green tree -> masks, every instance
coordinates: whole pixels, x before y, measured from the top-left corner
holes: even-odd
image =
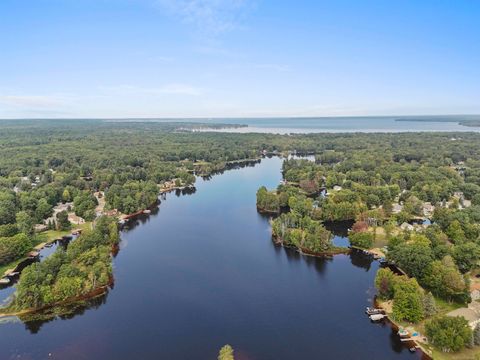
[[[477,266],[478,262],[480,259],[480,246],[474,243],[469,242],[463,243],[454,246],[452,255],[459,269],[463,274],[469,271],[473,268]]]
[[[373,245],[374,240],[374,236],[372,233],[368,232],[358,232],[356,233],[350,233],[349,236],[349,240],[352,246],[358,247],[364,249],[370,249]]]
[[[432,293],[428,292],[423,298],[423,303],[424,313],[425,317],[430,317],[436,314],[437,312],[436,302],[434,297]]]
[[[426,334],[432,344],[444,352],[459,351],[469,344],[470,344],[473,336],[472,331],[466,319],[458,316],[454,317],[446,316],[435,318],[426,322],[425,327]]]
[[[71,224],[69,220],[68,219],[68,214],[66,211],[62,211],[56,214],[57,221],[57,226],[59,230],[68,230],[71,228]]]
[[[416,278],[421,279],[425,272],[426,266],[432,262],[433,256],[429,240],[422,236],[416,236],[407,242],[403,242],[394,247],[387,253],[387,258],[395,263],[408,274]]]
[[[474,329],[473,333],[473,337],[474,345],[479,346],[480,344],[480,325],[478,322]]]
[[[4,237],[0,238],[0,265],[7,264],[12,261],[22,257],[29,251],[30,251],[33,245],[30,237],[23,233],[19,233],[11,237]]]
[[[375,279],[375,285],[378,292],[379,297],[383,299],[392,299],[394,295],[394,288],[396,276],[390,269],[386,268],[380,268],[377,272]]]
[[[218,357],[218,360],[234,360],[234,351],[233,349],[229,344],[225,345],[220,349]]]
[[[422,296],[421,289],[415,279],[409,279],[405,277],[400,277],[395,283],[394,287],[393,310],[393,317],[397,320],[401,321],[404,320],[415,323],[423,319],[424,315],[423,310]]]
[[[69,202],[73,201],[72,200],[72,196],[67,188],[65,188],[62,194],[62,200],[64,203]]]
[[[278,196],[274,192],[270,192],[263,186],[258,189],[256,196],[257,196],[257,208],[262,211],[275,212],[275,213],[280,211],[280,205]]]
[[[35,212],[35,216],[38,223],[42,222],[42,220],[48,218],[52,213],[52,206],[48,203],[46,199],[43,198],[38,201],[37,206]]]
[[[26,211],[21,211],[16,214],[16,220],[17,226],[20,231],[21,232],[29,236],[33,235],[34,225],[33,219],[30,216]]]
[[[450,256],[446,256],[440,261],[434,261],[427,266],[422,280],[426,287],[427,287],[435,294],[449,300],[454,300],[463,301],[466,292],[468,294],[468,288],[466,283],[460,272],[458,270],[453,260]]]
[[[450,224],[446,230],[446,233],[449,238],[455,243],[461,243],[465,241],[466,237],[462,227],[459,221],[457,220],[453,220]]]
[[[423,205],[422,201],[421,201],[415,196],[411,196],[405,201],[404,206],[404,211],[409,214],[418,216],[422,215]]]

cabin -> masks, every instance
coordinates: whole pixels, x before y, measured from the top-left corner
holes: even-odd
[[[401,212],[403,209],[403,205],[402,205],[398,203],[393,203],[392,206],[392,212],[393,214],[397,214]]]
[[[37,233],[43,232],[49,229],[48,228],[45,224],[37,224],[35,225],[34,226],[34,231]]]
[[[115,209],[111,210],[108,210],[103,212],[103,214],[105,214],[107,216],[116,216],[118,215],[118,211]]]
[[[429,217],[430,217],[433,215],[435,208],[436,207],[429,202],[425,202],[423,205],[423,215],[428,218]]]
[[[82,218],[73,213],[69,213],[68,215],[68,219],[71,223],[79,225],[85,223],[85,220]]]
[[[453,197],[459,200],[463,200],[464,199],[464,195],[463,192],[459,191],[455,191],[457,192],[454,192]]]
[[[414,226],[408,223],[405,222],[400,225],[400,228],[405,231],[413,231],[415,229]]]
[[[476,281],[474,281],[478,279],[472,277],[473,281],[471,281],[470,289],[470,293],[472,300],[473,301],[480,300],[480,283]]]
[[[463,199],[461,202],[461,204],[462,208],[466,208],[471,207],[472,204],[470,200]]]

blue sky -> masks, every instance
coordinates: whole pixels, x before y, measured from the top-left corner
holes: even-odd
[[[0,118],[31,117],[218,117],[371,115],[394,114],[480,114],[480,0],[385,0],[381,1],[359,0],[304,1],[238,0],[0,0]]]

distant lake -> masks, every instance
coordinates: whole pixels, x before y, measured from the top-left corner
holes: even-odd
[[[393,117],[332,117],[310,118],[291,118],[247,119],[217,119],[208,121],[230,124],[245,124],[249,126],[245,128],[227,129],[215,130],[217,131],[246,133],[247,132],[254,132],[279,134],[300,133],[310,133],[327,132],[331,133],[354,132],[405,132],[428,131],[432,132],[439,131],[443,132],[466,131],[471,131],[480,132],[480,127],[469,127],[458,124],[456,121],[450,122],[444,121],[445,117],[439,117],[437,122],[435,117],[430,117],[428,121],[395,121],[398,119],[406,119],[398,116]],[[460,121],[464,119],[463,117],[454,117]]]
[[[363,254],[339,255],[331,259],[310,257],[273,245],[269,218],[256,213],[255,192],[262,185],[275,189],[281,179],[281,158],[263,159],[260,164],[227,171],[208,180],[198,179],[196,192],[188,194],[170,193],[150,216],[143,216],[121,233],[121,248],[114,261],[115,287],[104,297],[59,319],[24,323],[17,321],[0,324],[0,359],[102,359],[215,360],[219,349],[226,343],[233,345],[238,360],[355,359],[419,359],[419,353],[411,354],[387,324],[372,324],[364,313],[365,307],[371,305],[374,294],[374,277],[379,264]],[[331,227],[336,234],[336,241],[344,241],[345,229]]]

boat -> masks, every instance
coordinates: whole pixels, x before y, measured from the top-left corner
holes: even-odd
[[[30,251],[32,252],[28,253],[28,258],[32,259],[38,257],[40,253],[37,251]]]
[[[17,272],[11,272],[7,274],[6,273],[6,277],[13,277],[19,274],[21,272],[15,271]]]
[[[416,352],[416,347],[411,347],[410,346],[409,351],[412,353]]]
[[[142,211],[144,212],[142,213],[146,214],[150,214],[151,212],[151,210],[147,209]]]
[[[366,310],[366,314],[369,315],[379,314],[383,314],[386,312],[383,309],[367,307]]]
[[[374,315],[370,315],[369,317],[371,321],[378,321],[382,320],[388,316],[384,314],[372,314]]]
[[[397,333],[400,337],[410,337],[410,333],[407,330],[403,329],[399,329]]]
[[[10,279],[6,277],[2,278],[0,280],[0,285],[5,285],[10,283]]]

